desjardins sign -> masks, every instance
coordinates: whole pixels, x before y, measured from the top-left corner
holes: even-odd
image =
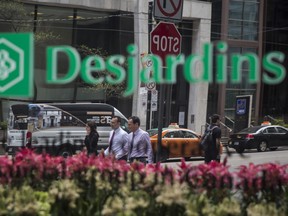
[[[126,89],[123,96],[128,96],[132,94],[137,86],[138,81],[145,83],[154,82],[158,84],[172,84],[177,82],[176,70],[178,66],[182,66],[183,70],[182,73],[187,82],[191,83],[208,82],[225,83],[229,81],[236,84],[242,82],[242,75],[243,65],[248,64],[248,83],[255,83],[261,81],[267,84],[277,84],[283,81],[286,75],[286,70],[283,64],[285,56],[282,52],[272,52],[268,53],[261,59],[254,53],[246,53],[244,54],[234,53],[229,56],[227,54],[228,47],[225,42],[219,41],[215,46],[212,42],[203,44],[203,50],[202,54],[192,54],[188,56],[181,54],[177,56],[172,55],[168,55],[163,63],[159,56],[153,55],[146,56],[154,63],[148,68],[139,69],[138,64],[140,56],[136,45],[129,45],[127,48],[127,55],[112,55],[104,60],[103,57],[96,55],[86,56],[82,61],[78,52],[73,46],[48,46],[46,49],[47,66],[46,71],[46,80],[47,84],[57,84],[61,85],[69,83],[76,79],[79,74],[83,81],[89,84],[98,84],[104,82],[114,85],[116,85],[126,81]],[[33,80],[34,58],[33,33],[5,33],[0,35],[0,96],[7,96],[30,97],[33,95]],[[67,70],[64,74],[58,70],[57,61],[60,54],[67,56],[68,62],[68,66]],[[106,70],[108,74],[98,77],[93,76],[94,73],[101,72]],[[227,70],[228,60],[231,62],[231,71],[229,75]],[[214,78],[212,66],[216,66],[216,72]],[[263,74],[260,71],[261,65],[264,70]],[[196,68],[202,69],[197,71]]]

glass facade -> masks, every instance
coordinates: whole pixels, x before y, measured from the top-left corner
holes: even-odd
[[[288,65],[288,50],[287,52],[288,36],[287,22],[288,16],[288,0],[274,0],[272,1],[267,1],[266,9],[267,13],[265,18],[264,29],[264,34],[265,40],[263,50],[267,53],[273,51],[279,51],[285,54],[286,57],[284,62],[280,63],[285,67],[287,71]],[[288,86],[287,84],[288,80],[287,73],[286,71],[286,76],[283,82],[276,85],[263,85],[262,100],[262,111],[263,115],[270,115],[276,118],[283,119],[287,124],[288,120]]]
[[[67,7],[59,5],[53,5],[27,3],[16,6],[18,10],[11,13],[16,24],[11,26],[11,22],[7,18],[7,16],[0,20],[0,32],[5,32],[26,31],[34,33],[35,54],[34,59],[34,94],[33,98],[29,98],[21,99],[22,102],[46,103],[53,102],[106,102],[116,107],[126,116],[130,116],[132,112],[132,97],[122,98],[117,92],[121,86],[117,85],[114,92],[105,85],[97,86],[92,86],[82,81],[80,75],[74,80],[68,84],[56,85],[46,83],[47,63],[47,57],[46,48],[49,46],[65,45],[72,46],[77,49],[82,59],[88,55],[92,55],[96,54],[105,57],[117,54],[127,55],[127,46],[134,43],[134,37],[139,38],[134,34],[143,34],[147,31],[134,32],[134,16],[133,12],[110,10],[103,10],[76,8],[71,5]],[[171,122],[178,122],[180,112],[186,114],[182,126],[187,128],[189,89],[189,83],[185,82],[182,72],[177,73],[177,84],[171,85],[165,92],[165,103],[172,106],[165,106],[163,121],[167,124]],[[179,23],[178,28],[182,36],[182,52],[186,55],[191,54],[192,47],[193,21],[188,19]],[[70,60],[66,54],[62,53],[58,53],[57,60],[57,76],[64,77],[67,73]],[[18,103],[19,98],[0,99],[0,107],[4,110],[12,103]],[[157,128],[157,112],[154,112],[152,126]],[[146,28],[152,27],[152,19]],[[93,76],[99,76],[99,74],[93,73]],[[183,71],[180,67],[176,70]],[[152,18],[152,10],[149,16]]]
[[[259,10],[259,0],[229,0],[229,10],[228,17],[229,15],[228,26],[228,40],[245,40],[256,41],[258,40]],[[255,107],[256,93],[257,85],[248,82],[250,70],[249,67],[249,63],[245,62],[241,65],[242,67],[240,71],[241,73],[241,83],[232,83],[230,78],[231,74],[231,56],[234,54],[238,54],[242,55],[246,53],[255,53],[258,57],[258,49],[249,47],[245,44],[239,47],[233,46],[233,42],[231,41],[228,52],[227,53],[229,57],[228,64],[227,72],[228,76],[225,92],[225,98],[224,115],[229,119],[234,119],[235,109],[236,96],[241,95],[252,95],[252,116],[254,116]]]
[[[35,54],[35,88],[34,101],[72,101],[73,97],[74,81],[68,84],[60,85],[47,85],[46,82],[46,55],[46,47],[56,45],[72,45],[73,25],[73,9],[69,8],[64,8],[44,6],[38,5],[35,11],[36,24],[34,34],[35,32],[35,41],[36,45]],[[58,59],[57,66],[57,70],[60,76],[65,75],[68,69],[69,60],[66,55],[60,54]]]
[[[82,59],[87,55],[92,55],[94,50],[97,50],[98,54],[104,57],[109,55],[118,54],[126,55],[126,48],[129,44],[134,43],[134,22],[133,13],[125,12],[125,14],[120,11],[94,11],[75,8],[29,4],[17,4],[15,11],[0,15],[0,32],[16,32],[25,31],[34,32],[35,43],[34,78],[34,98],[26,98],[26,101],[41,102],[79,102],[83,101],[90,102],[106,102],[118,107],[121,111],[121,104],[126,103],[125,114],[130,115],[132,107],[127,110],[127,102],[131,103],[131,98],[120,99],[111,95],[108,96],[105,88],[92,86],[83,83],[79,76],[72,82],[68,84],[56,85],[46,84],[46,56],[46,50],[47,46],[62,45],[67,45],[75,47],[78,51]],[[69,60],[67,55],[59,53],[57,61],[57,75],[62,76],[66,74],[68,70]],[[83,46],[90,52],[83,52],[78,48]],[[18,98],[9,98],[11,100]],[[10,19],[6,18],[10,15]]]
[[[259,14],[259,0],[230,0],[229,3],[229,16],[228,27],[229,25],[228,32],[228,39],[232,39],[251,40],[254,41],[258,40],[258,36]]]
[[[230,79],[231,69],[231,61],[228,61],[228,81],[226,85],[225,109],[224,113],[228,118],[233,119],[234,119],[235,108],[236,96],[241,95],[252,95],[253,102],[251,107],[255,107],[256,88],[256,84],[253,84],[249,83],[249,74],[250,72],[248,63],[243,63],[241,72],[242,74],[241,78],[241,82],[239,84],[231,83]],[[255,53],[257,54],[257,50],[241,48],[239,47],[230,47],[228,52],[228,56],[235,54]]]
[[[253,53],[258,56],[261,55],[259,47],[260,45],[259,41],[260,17],[259,17],[261,6],[260,8],[261,2],[258,0],[228,0],[218,1],[212,1],[212,17],[213,15],[211,30],[212,28],[211,39],[216,41],[221,40],[227,41],[228,49],[226,52],[228,58],[227,67],[227,83],[221,84],[210,84],[209,89],[207,113],[207,122],[209,121],[209,117],[214,113],[219,113],[223,119],[223,121],[228,127],[233,128],[234,124],[236,104],[236,96],[247,95],[252,95],[252,120],[254,121],[258,113],[256,113],[256,101],[259,101],[259,96],[257,92],[261,83],[256,83],[252,84],[248,82],[250,71],[250,64],[246,62],[242,62],[240,71],[241,75],[241,81],[238,83],[231,82],[232,67],[231,60],[231,56],[234,54],[243,55],[247,53]],[[214,75],[216,72],[216,65],[214,65]],[[256,71],[260,74],[262,71]]]

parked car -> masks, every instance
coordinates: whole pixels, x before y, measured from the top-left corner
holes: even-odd
[[[237,133],[230,135],[230,138],[228,142],[228,146],[235,149],[238,153],[242,153],[247,149],[256,149],[260,152],[263,152],[267,150],[267,149],[274,150],[281,146],[288,146],[288,130],[282,126],[274,125],[269,126],[265,125],[267,126],[256,126],[247,128]]]
[[[199,143],[200,143],[200,135],[193,131],[188,129],[180,128],[174,124],[162,129],[162,154],[161,161],[165,160],[169,158],[176,158],[183,157],[187,159],[193,156],[203,156],[203,152],[201,151]],[[148,134],[149,133],[153,151],[154,153],[154,159],[157,152],[158,130],[157,128],[154,129],[147,130]]]

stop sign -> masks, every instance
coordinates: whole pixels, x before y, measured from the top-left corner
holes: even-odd
[[[181,50],[181,36],[175,25],[173,23],[163,22],[159,22],[155,28],[151,31],[150,36],[150,49],[151,53],[159,56],[164,62],[166,55],[172,54],[170,55],[176,55],[180,54]]]

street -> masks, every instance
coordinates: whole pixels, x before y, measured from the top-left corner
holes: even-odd
[[[245,150],[245,152],[241,155],[230,149],[228,150],[231,151],[231,155],[227,158],[227,164],[230,168],[229,169],[231,172],[236,171],[237,168],[242,165],[249,165],[249,163],[259,164],[266,163],[271,163],[288,164],[288,159],[287,155],[288,149],[287,147],[285,148],[280,148],[275,151],[257,152],[257,150]],[[178,168],[178,165],[181,163],[181,159],[171,159],[161,164],[164,166],[172,167],[174,168]],[[196,157],[198,158],[192,158],[185,162],[189,164],[196,165],[196,166],[199,164],[204,163],[204,159],[202,158]],[[222,156],[221,157],[221,161],[222,163],[224,159],[227,155],[228,154],[224,152]]]

